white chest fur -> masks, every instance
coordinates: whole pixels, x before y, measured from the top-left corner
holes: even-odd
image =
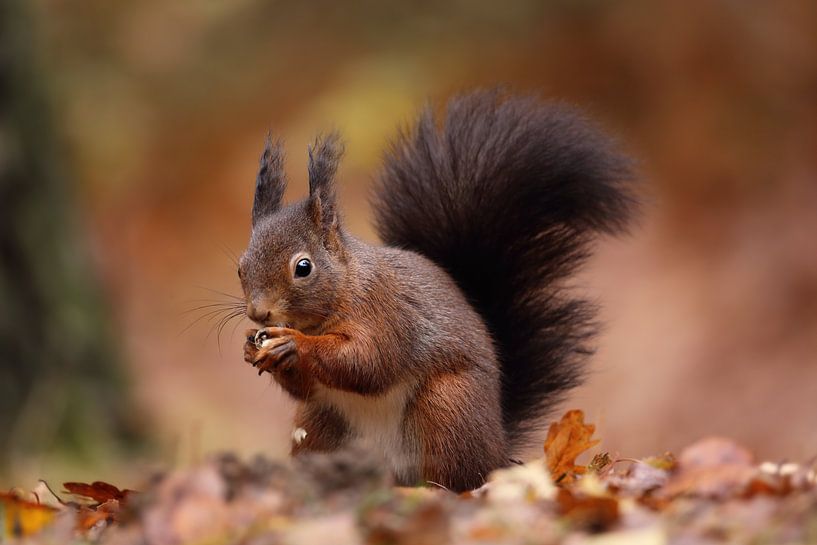
[[[419,479],[420,467],[420,459],[417,441],[410,437],[406,437],[405,415],[406,407],[416,390],[416,384],[400,384],[377,396],[365,396],[349,392],[321,388],[315,392],[317,401],[331,406],[341,414],[349,425],[353,442],[366,450],[382,457],[399,480],[411,482]]]

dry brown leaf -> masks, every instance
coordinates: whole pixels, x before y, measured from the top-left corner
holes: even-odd
[[[77,514],[77,528],[82,531],[87,531],[91,529],[102,521],[107,523],[120,522],[121,503],[117,500],[109,500],[93,508],[81,506]]]
[[[389,544],[394,545],[429,545],[450,542],[451,520],[440,495],[434,491],[430,494],[426,491],[418,493],[403,491],[370,506],[362,511],[358,522],[363,534],[364,542],[369,545]]]
[[[74,503],[70,504],[76,511],[76,529],[81,535],[89,536],[95,531],[100,531],[108,525],[115,522],[120,522],[122,509],[126,506],[129,496],[135,492],[131,490],[121,490],[117,487],[102,481],[96,481],[92,483],[68,482],[62,484],[65,490],[72,495],[90,499],[94,503],[87,505],[78,505]]]
[[[555,422],[550,426],[544,448],[548,468],[555,482],[561,484],[567,484],[573,481],[576,474],[583,474],[586,470],[585,466],[576,465],[575,460],[580,454],[598,444],[600,441],[591,439],[595,429],[594,424],[584,424],[584,413],[580,410],[569,410],[559,422]]]
[[[642,461],[647,464],[657,469],[671,472],[675,470],[678,464],[678,463],[674,455],[670,452],[665,452],[663,455],[644,458]]]
[[[673,497],[681,495],[725,499],[743,493],[758,471],[753,462],[753,458],[750,452],[732,440],[721,438],[705,438],[684,449],[678,459],[677,471],[661,491],[662,496]]]
[[[586,467],[576,465],[576,457],[595,444],[592,425],[586,424],[580,411],[571,411],[551,428],[545,448],[549,457],[495,471],[483,487],[466,495],[456,495],[437,488],[371,488],[366,481],[357,492],[325,494],[324,489],[304,482],[304,475],[264,463],[245,464],[224,456],[195,469],[170,471],[151,483],[138,510],[121,509],[127,492],[106,483],[66,483],[66,489],[88,500],[63,502],[53,507],[39,506],[38,494],[0,495],[0,522],[6,522],[0,538],[35,534],[35,543],[68,543],[78,540],[99,543],[149,543],[167,545],[192,542],[311,543],[418,545],[452,542],[465,544],[539,542],[649,544],[713,542],[711,538],[732,542],[812,542],[809,523],[817,511],[817,486],[814,463],[754,463],[750,453],[730,440],[714,439],[699,442],[682,451],[677,461],[669,454],[646,459],[619,458],[613,462],[602,452]]]
[[[99,505],[112,500],[115,500],[122,504],[126,502],[128,495],[135,491],[129,490],[121,490],[115,486],[102,481],[96,481],[90,484],[77,482],[69,482],[63,483],[63,486],[68,493],[90,499]]]
[[[619,509],[618,502],[615,498],[599,496],[588,496],[577,494],[563,488],[558,491],[557,502],[560,514],[574,527],[593,532],[599,532],[610,528],[619,520]]]
[[[589,470],[597,474],[601,474],[604,471],[610,467],[613,462],[611,457],[608,452],[603,452],[595,455],[588,466],[587,466]]]
[[[645,461],[638,461],[629,467],[625,473],[620,473],[610,474],[605,480],[608,486],[615,490],[620,495],[641,498],[645,495],[662,487],[667,483],[670,475],[668,471],[657,467]]]
[[[748,466],[754,464],[754,458],[750,451],[733,440],[721,437],[709,437],[700,440],[685,448],[681,453],[677,461],[679,468],[683,471],[696,467],[709,467],[723,465],[737,465]]]

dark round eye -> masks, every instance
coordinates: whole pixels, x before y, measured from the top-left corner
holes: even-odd
[[[312,269],[312,264],[309,259],[304,258],[299,260],[296,264],[294,273],[296,278],[302,278],[307,276],[311,273]]]

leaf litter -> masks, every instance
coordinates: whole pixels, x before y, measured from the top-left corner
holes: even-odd
[[[457,495],[439,486],[412,488],[394,487],[378,462],[367,453],[353,450],[305,456],[288,465],[257,457],[245,462],[231,455],[215,456],[197,466],[149,476],[137,492],[103,482],[63,484],[64,493],[55,494],[44,483],[28,494],[16,489],[0,496],[1,542],[41,544],[94,543],[121,545],[241,544],[356,545],[506,544],[683,545],[724,543],[773,544],[817,543],[817,476],[814,461],[805,464],[768,462],[758,463],[747,449],[726,438],[706,438],[687,447],[676,456],[666,453],[641,459],[612,457],[606,452],[597,452],[586,466],[576,460],[598,444],[594,425],[585,423],[583,412],[572,410],[549,428],[542,458],[495,471],[480,489]]]

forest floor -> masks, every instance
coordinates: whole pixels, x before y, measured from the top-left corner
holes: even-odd
[[[0,496],[0,507],[5,523],[0,542],[48,544],[95,543],[124,545],[225,544],[263,545],[270,544],[316,545],[389,544],[601,544],[647,545],[737,543],[755,544],[817,543],[817,477],[814,464],[756,462],[750,452],[726,438],[705,438],[675,455],[668,453],[645,459],[613,458],[607,453],[597,454],[587,466],[576,465],[576,457],[599,442],[593,439],[594,426],[584,423],[581,411],[571,411],[550,427],[542,459],[494,472],[482,488],[459,495],[438,486],[407,488],[392,486],[378,464],[359,452],[317,455],[287,466],[260,458],[245,462],[227,454],[215,457],[198,466],[151,476],[140,491],[121,490],[107,483],[65,483],[59,493],[44,483],[31,493],[18,490]]]

